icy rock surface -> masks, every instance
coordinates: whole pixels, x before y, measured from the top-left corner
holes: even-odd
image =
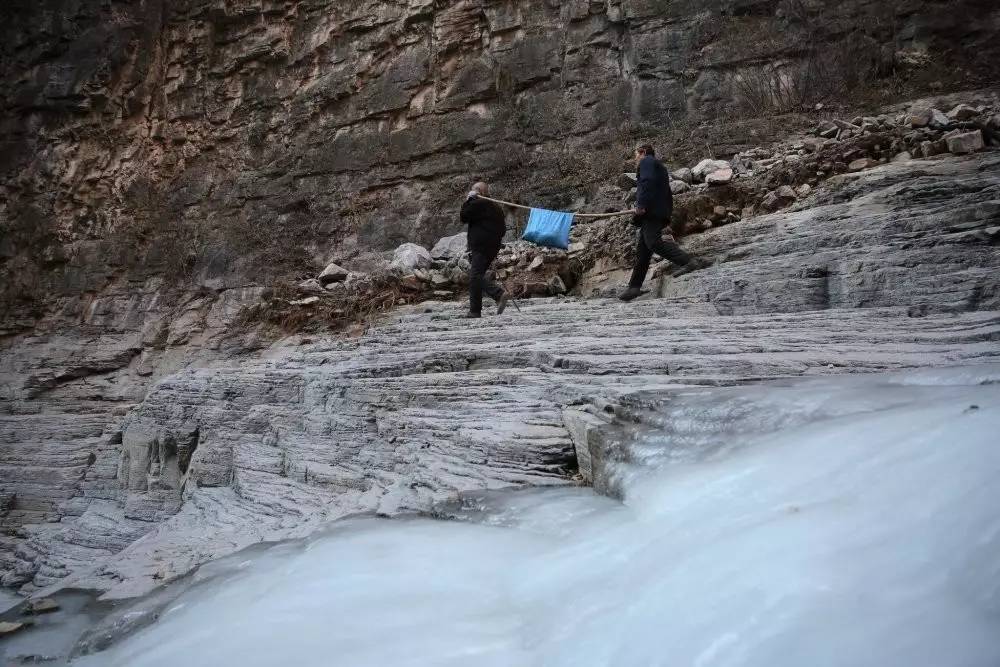
[[[622,464],[624,503],[570,488],[484,494],[452,514],[456,521],[354,519],[338,523],[323,537],[252,552],[211,566],[225,571],[190,589],[157,623],[105,653],[82,659],[79,665],[297,665],[704,665],[721,666],[832,665],[983,666],[1000,664],[1000,575],[995,554],[1000,553],[1000,446],[1000,365],[862,377],[837,377],[676,395],[671,409],[709,403],[712,391],[720,391],[717,405],[752,405],[732,419],[754,422],[743,439],[734,429],[731,448],[716,447],[719,428],[678,441],[662,428],[636,436],[633,444],[647,452],[643,462]]]

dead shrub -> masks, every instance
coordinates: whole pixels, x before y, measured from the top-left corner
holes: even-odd
[[[841,9],[795,0],[781,0],[774,11],[776,19],[760,20],[734,19],[729,32],[739,34],[742,42],[752,42],[758,57],[751,61],[755,63],[736,71],[731,80],[735,101],[743,113],[757,116],[794,111],[820,103],[856,105],[884,101],[887,93],[896,88],[900,70],[895,59],[899,40],[896,15],[893,6],[875,3],[860,9],[849,29],[845,30]]]
[[[870,98],[880,75],[879,46],[861,33],[853,33],[837,47],[808,47],[804,57],[779,63],[760,64],[743,69],[733,79],[736,99],[743,112],[753,117],[776,113],[787,113],[812,106],[818,103],[861,101]]]
[[[405,289],[396,276],[387,274],[371,277],[367,283],[347,292],[319,294],[319,301],[306,305],[293,303],[305,297],[288,281],[279,282],[267,291],[259,303],[242,309],[237,317],[237,325],[248,328],[261,325],[270,326],[283,333],[324,330],[342,331],[356,325],[372,322],[378,316],[400,305],[416,303],[427,297],[422,291],[413,291]]]

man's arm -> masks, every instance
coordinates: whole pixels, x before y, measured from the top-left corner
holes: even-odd
[[[471,199],[465,202],[462,206],[460,212],[460,221],[466,225],[470,225],[472,221],[472,206],[473,200]]]
[[[667,208],[667,213],[668,217],[672,214],[673,204],[673,196],[670,184],[670,174],[666,166],[660,163],[662,174],[662,182],[663,196],[665,200]]]

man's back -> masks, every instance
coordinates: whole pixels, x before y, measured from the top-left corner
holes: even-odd
[[[469,318],[480,318],[482,313],[482,301],[484,292],[497,301],[497,315],[503,314],[508,300],[508,296],[501,285],[497,284],[487,274],[501,247],[506,228],[506,221],[502,210],[494,203],[485,199],[489,194],[488,185],[484,182],[478,182],[473,185],[472,190],[461,208],[460,217],[461,221],[468,226],[468,243],[470,254],[469,281]]]
[[[470,245],[480,243],[499,244],[506,231],[506,222],[502,210],[495,204],[479,197],[470,197],[462,206],[460,214],[461,221],[468,226]]]
[[[672,209],[672,196],[669,184],[669,174],[666,168],[652,155],[647,155],[640,160],[637,171],[637,197],[636,206],[641,209],[645,209],[647,215],[655,219],[669,219]]]

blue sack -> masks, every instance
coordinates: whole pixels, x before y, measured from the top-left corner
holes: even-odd
[[[522,238],[537,245],[568,250],[570,231],[574,216],[570,213],[552,211],[532,208],[527,225]]]

